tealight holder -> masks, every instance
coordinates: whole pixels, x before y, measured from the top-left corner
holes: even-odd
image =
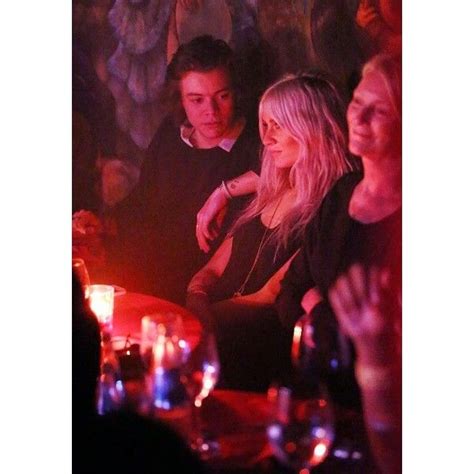
[[[89,286],[89,303],[91,309],[97,318],[102,331],[105,331],[111,333],[113,326],[114,291],[114,287],[110,285],[94,284]]]

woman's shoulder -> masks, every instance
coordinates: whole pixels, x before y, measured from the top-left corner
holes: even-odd
[[[359,183],[362,178],[362,173],[358,172],[349,172],[340,177],[333,185],[324,198],[321,207],[322,211],[324,209],[337,207],[342,209],[351,197],[355,186]]]
[[[363,176],[361,172],[357,171],[352,171],[354,172],[349,172],[340,177],[334,184],[326,196],[340,196],[349,194],[352,195],[352,192],[355,187],[361,180]]]
[[[335,225],[341,220],[346,220],[348,216],[348,204],[355,187],[362,178],[362,173],[358,172],[351,172],[345,174],[338,179],[326,195],[317,213],[308,227],[310,233],[321,226],[326,227],[328,220]]]

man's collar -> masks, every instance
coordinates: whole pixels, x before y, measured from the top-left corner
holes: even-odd
[[[217,146],[226,151],[226,152],[230,152],[240,135],[245,127],[246,122],[244,118],[240,118],[232,129],[228,136],[224,137]],[[191,142],[191,137],[195,130],[194,127],[186,126],[184,123],[180,128],[180,135],[182,140],[189,146],[194,148],[194,146]]]

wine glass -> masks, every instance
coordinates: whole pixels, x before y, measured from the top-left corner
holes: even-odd
[[[215,456],[219,451],[219,443],[205,435],[202,430],[201,411],[202,402],[214,388],[219,378],[220,366],[215,338],[211,332],[204,331],[202,335],[199,343],[191,353],[189,358],[183,369],[183,375],[182,377],[192,403],[191,410],[192,427],[191,432],[191,447],[199,454],[202,459],[208,459]]]
[[[327,457],[334,438],[334,424],[332,410],[327,400],[323,398],[313,398],[309,399],[299,398],[287,387],[274,387],[269,390],[268,396],[272,411],[272,419],[267,428],[267,437],[275,457],[282,464],[300,474],[309,474],[311,468],[322,463]]]
[[[310,314],[306,313],[298,319],[294,329],[291,352],[291,358],[293,366],[293,389],[282,387],[269,390],[269,399],[273,407],[273,420],[267,428],[267,435],[275,456],[279,461],[297,472],[309,472],[310,468],[323,462],[328,455],[335,437],[333,409],[326,383],[346,365],[349,355],[343,350],[336,324],[328,315],[327,307],[323,304]]]
[[[339,330],[336,320],[330,316],[330,311],[326,303],[320,303],[310,314],[306,313],[298,319],[294,328],[291,353],[291,359],[296,375],[307,384],[312,384],[316,390],[324,383],[342,376],[350,371],[352,359],[350,344],[348,340]]]
[[[187,362],[189,355],[189,346],[187,342],[183,337],[182,318],[179,316],[169,324],[165,324],[161,322],[151,325],[152,333],[146,335],[154,338],[151,359],[149,362],[148,371],[151,376],[152,394],[153,408],[157,417],[168,418],[168,415],[180,413],[185,406],[187,407],[189,402],[187,391],[181,377],[184,364]],[[142,354],[146,356],[146,352]]]
[[[85,299],[87,300],[89,296],[90,288],[90,279],[84,260],[81,258],[72,258],[72,268],[83,289]]]

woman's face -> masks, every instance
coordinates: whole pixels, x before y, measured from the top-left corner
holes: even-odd
[[[349,132],[349,150],[355,155],[369,159],[393,156],[399,156],[401,149],[401,123],[393,106],[383,78],[379,72],[371,71],[365,75],[355,90],[347,112],[347,117]]]
[[[276,168],[291,168],[297,160],[300,152],[300,145],[290,133],[279,125],[273,115],[263,110],[260,116],[260,134],[262,142],[274,161]]]

